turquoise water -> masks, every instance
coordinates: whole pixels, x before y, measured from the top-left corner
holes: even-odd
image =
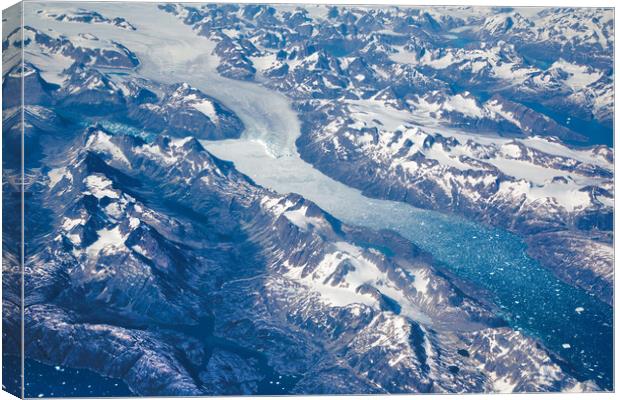
[[[527,256],[525,244],[517,237],[505,231],[488,228],[453,217],[438,216],[433,213],[416,213],[390,218],[384,215],[359,219],[354,216],[344,216],[345,222],[362,224],[374,228],[392,228],[434,255],[436,259],[458,275],[477,284],[493,294],[492,300],[503,310],[503,316],[514,327],[538,338],[550,349],[570,363],[579,378],[593,379],[605,390],[613,389],[613,347],[612,308],[584,291],[561,282],[549,271]]]
[[[113,134],[124,134],[137,137],[142,139],[148,143],[152,142],[156,138],[157,134],[141,129],[135,127],[130,125],[106,119],[93,118],[85,120],[83,123],[84,128],[89,127],[95,124],[99,124],[105,130]]]

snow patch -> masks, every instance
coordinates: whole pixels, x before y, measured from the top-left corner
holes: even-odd
[[[111,229],[102,229],[97,231],[98,239],[92,244],[85,249],[86,253],[90,258],[94,259],[103,251],[110,252],[123,247],[127,236],[122,235],[119,225]]]
[[[112,181],[104,176],[100,175],[91,175],[87,177],[83,181],[86,185],[91,194],[100,199],[104,197],[108,197],[114,199],[118,199],[119,197],[118,193],[112,188]]]

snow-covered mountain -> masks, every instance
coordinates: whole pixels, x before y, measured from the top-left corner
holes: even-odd
[[[609,127],[613,105],[611,72],[613,40],[612,12],[605,9],[529,9],[526,16],[521,15],[525,10],[436,8],[433,15],[414,8],[344,8],[312,13],[302,8],[258,6],[247,7],[225,6],[226,13],[219,7],[184,7],[180,5],[165,5],[161,9],[176,14],[185,22],[194,26],[195,30],[217,42],[216,53],[220,59],[220,72],[233,78],[250,79],[264,74],[271,78],[269,84],[274,84],[296,96],[324,97],[353,96],[366,98],[387,87],[394,87],[395,79],[403,65],[414,65],[431,80],[439,79],[435,86],[444,86],[444,94],[458,95],[464,89],[481,94],[502,94],[514,100],[541,104],[558,114],[574,115],[586,120],[594,119]],[[400,98],[423,93],[420,88],[400,94]],[[320,70],[323,76],[312,77]]]
[[[532,351],[536,341],[507,327],[489,308],[463,291],[466,286],[436,269],[428,256],[397,236],[348,227],[297,195],[282,196],[256,186],[227,163],[213,157],[193,138],[177,139],[161,136],[151,143],[130,135],[115,135],[96,125],[67,140],[62,153],[46,158],[46,167],[39,170],[28,206],[40,205],[48,214],[45,225],[27,239],[34,249],[26,260],[26,354],[42,361],[94,370],[108,376],[123,378],[137,395],[188,395],[256,392],[258,386],[278,375],[290,378],[287,391],[343,393],[494,391],[509,388],[526,391],[587,388],[561,370],[545,350]],[[217,380],[210,375],[222,367]],[[500,356],[510,351],[510,359]]]
[[[13,54],[10,48],[22,48],[22,36],[25,56],[29,63],[37,66],[46,82],[50,84],[62,86],[67,77],[64,71],[70,67],[86,65],[100,68],[129,69],[136,67],[139,63],[136,57],[130,51],[120,44],[107,40],[102,40],[88,32],[69,38],[53,32],[43,32],[29,26],[24,26],[9,33],[7,37],[3,39],[3,50]]]
[[[557,257],[549,257],[556,245],[533,246],[532,254],[564,279],[591,291],[605,301],[611,303],[613,272],[611,236],[613,209],[613,151],[610,147],[613,100],[613,73],[611,67],[613,29],[610,9],[530,9],[525,17],[519,10],[437,8],[431,15],[414,8],[334,8],[318,14],[296,7],[228,7],[225,18],[218,7],[189,8],[170,5],[161,8],[193,26],[194,30],[218,43],[215,50],[222,73],[234,79],[253,79],[285,93],[293,100],[302,120],[302,135],[297,141],[301,156],[325,173],[374,197],[404,201],[419,207],[452,212],[510,230],[533,242],[532,234],[561,231],[562,240],[581,244]],[[243,58],[246,75],[228,74],[227,64]],[[601,252],[580,252],[583,243]],[[582,279],[584,262],[590,279]]]
[[[579,244],[559,258],[583,261],[566,263],[554,258],[546,264],[565,279],[594,292],[606,301],[611,302],[613,279],[613,261],[610,235],[604,234],[612,229],[613,211],[613,152],[604,145],[581,150],[568,148],[557,139],[535,136],[516,138],[501,138],[480,134],[475,135],[440,127],[418,125],[416,121],[432,120],[434,115],[448,113],[454,108],[465,110],[469,102],[471,113],[484,112],[471,100],[461,97],[453,100],[447,111],[430,107],[409,112],[400,111],[379,100],[355,100],[339,103],[315,101],[317,117],[304,125],[305,134],[297,141],[303,156],[328,174],[361,189],[369,196],[405,201],[419,207],[459,213],[518,233],[531,240],[539,233],[562,231],[563,241],[572,239]],[[578,274],[585,264],[592,271],[592,280],[583,280]],[[541,260],[547,259],[552,250],[539,245],[536,249]],[[585,242],[589,244],[585,247],[600,250],[587,254],[582,249]],[[488,107],[498,116],[502,107]],[[487,106],[496,106],[501,104],[492,99]]]
[[[122,29],[132,30],[134,31],[137,29],[128,21],[122,17],[107,17],[97,12],[83,9],[79,9],[75,10],[68,10],[67,12],[59,13],[43,11],[40,13],[45,17],[53,19],[57,21],[66,22],[82,23],[89,24],[89,23],[96,24],[110,24]]]
[[[613,389],[608,360],[590,358],[606,352],[613,284],[614,153],[609,135],[613,121],[613,13],[605,9],[538,9],[358,7],[181,4],[66,7],[33,3],[26,27],[6,30],[3,39],[3,273],[3,347],[8,355],[18,354],[21,328],[19,254],[20,187],[25,189],[25,358],[124,381],[134,395],[333,394],[589,391]],[[254,170],[280,164],[237,165],[214,156],[210,143],[243,150],[257,159],[306,160],[311,171],[273,170],[292,182],[314,174],[334,178],[318,198],[324,200],[332,190],[360,190],[365,196],[403,203],[474,224],[499,228],[488,241],[515,233],[527,244],[527,253],[555,273],[536,267],[532,275],[548,273],[550,287],[526,300],[539,303],[538,295],[573,296],[552,320],[531,312],[515,297],[508,308],[485,281],[465,276],[434,254],[395,231],[346,222],[309,197],[268,188],[249,177]],[[570,331],[569,322],[600,329],[584,347],[576,335],[566,344],[557,330]],[[279,154],[263,138],[290,131]],[[512,266],[498,259],[489,276]],[[25,152],[24,176],[20,176],[22,135]],[[26,87],[23,110],[19,97],[22,80]],[[257,141],[262,153],[250,153]]]

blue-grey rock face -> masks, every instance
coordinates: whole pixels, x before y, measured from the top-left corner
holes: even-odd
[[[133,90],[137,90],[136,97],[142,100],[130,106],[129,118],[144,128],[157,132],[163,132],[173,135],[183,137],[190,135],[200,139],[216,140],[230,138],[238,138],[244,128],[243,124],[237,116],[230,110],[213,98],[208,96],[184,83],[172,87],[160,88],[163,92],[159,99],[152,91],[138,86]]]
[[[582,373],[586,366],[573,365],[547,346],[547,341],[512,324],[507,311],[479,282],[461,278],[426,251],[395,232],[347,224],[298,193],[278,193],[255,182],[231,162],[216,157],[207,144],[279,129],[277,108],[262,116],[239,114],[222,77],[240,81],[249,94],[258,84],[285,94],[301,119],[301,132],[293,147],[318,170],[372,197],[391,199],[497,226],[523,236],[533,257],[539,258],[562,279],[610,303],[613,291],[613,149],[562,119],[569,113],[585,124],[610,125],[614,98],[606,96],[613,80],[609,51],[614,39],[608,10],[548,10],[526,18],[513,10],[484,13],[448,10],[274,7],[258,5],[165,5],[148,7],[63,10],[36,4],[31,26],[6,33],[2,53],[14,58],[23,50],[27,60],[3,71],[3,191],[18,194],[19,179],[10,167],[20,163],[22,132],[25,148],[25,277],[24,321],[26,358],[60,368],[89,370],[117,385],[120,379],[134,395],[173,396],[276,394],[340,394],[583,391],[610,389],[608,376]],[[18,214],[20,196],[4,196],[3,217],[8,227],[3,238],[3,343],[7,353],[15,355],[20,341]],[[155,37],[145,24],[145,14],[157,21],[176,22],[196,39],[208,38],[212,46],[197,58],[179,37]],[[186,61],[187,72],[174,71],[173,83],[144,53],[150,47]],[[548,60],[534,50],[538,49],[562,47],[556,60]],[[595,36],[584,33],[580,24],[589,17],[600,30]],[[10,94],[18,92],[22,79],[27,88],[23,109]],[[571,37],[569,45],[555,39],[552,25]],[[295,179],[297,171],[282,170],[283,179]],[[213,70],[206,84],[194,76]],[[597,52],[588,60],[573,53]],[[273,124],[251,126],[260,117]],[[572,146],[585,140],[591,147]]]

